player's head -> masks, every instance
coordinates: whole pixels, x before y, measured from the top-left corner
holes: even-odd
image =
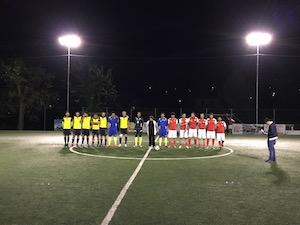
[[[104,117],[106,116],[106,114],[103,110],[103,112],[101,112],[101,116]]]
[[[149,117],[150,122],[151,121],[155,120],[154,119],[154,118],[151,114]]]
[[[141,112],[137,112],[137,117],[141,117]]]
[[[171,118],[175,118],[175,114],[176,116],[175,112],[172,112],[171,114]]]
[[[201,113],[200,116],[201,119],[204,119],[204,113]]]
[[[111,114],[112,117],[115,117],[116,115],[114,111],[112,111]]]
[[[164,118],[165,117],[165,113],[161,113],[161,118]]]
[[[89,116],[88,115],[88,112],[86,110],[83,115],[85,117]]]
[[[220,117],[218,117],[218,121],[222,121],[222,118]]]
[[[271,123],[271,119],[267,117],[265,119],[265,124],[269,125]]]
[[[209,115],[209,118],[212,119],[213,119],[213,115],[212,111]]]
[[[126,115],[126,111],[122,111],[122,116],[125,117]]]
[[[93,115],[94,118],[98,118],[98,115],[96,114]]]
[[[186,113],[183,113],[182,116],[182,118],[186,118]]]
[[[195,112],[192,112],[191,114],[191,118],[192,116],[194,119],[195,115]]]
[[[78,118],[80,115],[79,110],[78,112],[77,110],[75,114]]]
[[[67,111],[66,110],[65,116],[69,117],[70,115],[71,114]]]

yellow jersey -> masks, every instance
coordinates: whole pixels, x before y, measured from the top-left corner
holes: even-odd
[[[105,128],[106,130],[107,126],[107,117],[100,117],[100,128]]]
[[[129,117],[128,116],[122,117],[124,116],[120,117],[120,128],[123,129],[127,129],[128,127],[128,123]]]
[[[82,128],[85,129],[90,129],[91,119],[91,117],[89,116],[87,117],[83,117],[83,121]]]
[[[63,129],[71,129],[71,117],[64,117],[63,120]]]
[[[73,122],[74,124],[73,125],[73,129],[81,129],[81,118],[83,117],[80,116],[76,117],[78,116],[74,116]]]
[[[99,118],[93,118],[92,121],[92,130],[99,130],[100,129]]]

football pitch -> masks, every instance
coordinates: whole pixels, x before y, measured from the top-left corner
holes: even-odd
[[[299,161],[300,137],[280,136],[276,146],[278,164],[270,164],[263,161],[269,157],[264,135],[232,136],[227,135],[224,149],[207,150],[195,148],[189,149],[169,149],[162,147],[158,152],[152,149],[111,219],[110,224],[123,224],[127,225],[144,224],[211,224],[215,225],[250,224],[279,224],[300,224],[300,165]],[[130,135],[128,147],[114,148],[82,147],[71,149],[63,147],[63,135],[59,132],[25,131],[0,131],[0,224],[101,224],[123,188],[138,166],[148,149],[148,138],[144,135],[142,148],[133,148],[134,137]]]

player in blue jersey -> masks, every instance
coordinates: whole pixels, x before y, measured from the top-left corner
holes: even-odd
[[[114,138],[114,144],[116,148],[117,146],[117,129],[119,121],[119,119],[117,115],[116,116],[115,112],[111,112],[111,116],[108,119],[108,123],[110,124],[109,127],[109,133],[108,146],[106,147],[110,147],[111,145],[112,139],[112,135]]]
[[[167,148],[167,141],[168,143],[167,137],[167,133],[168,119],[166,118],[164,113],[161,113],[161,117],[158,119],[159,135],[159,146],[163,145],[162,144],[162,139],[164,136],[165,145]]]

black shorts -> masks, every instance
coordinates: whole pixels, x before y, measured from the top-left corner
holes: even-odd
[[[100,135],[103,136],[107,136],[107,129],[105,128],[100,128]]]
[[[120,127],[120,133],[123,134],[127,134],[128,132],[127,128],[125,129],[121,129]]]
[[[76,135],[81,135],[81,129],[73,129],[73,135],[78,136]]]
[[[92,134],[95,135],[97,135],[98,137],[99,133],[99,130],[92,130]]]
[[[71,134],[71,130],[69,129],[63,129],[63,134],[66,135],[70,135]]]
[[[139,137],[137,136],[141,137],[142,135],[142,129],[136,129],[135,132],[135,137]]]
[[[85,136],[89,136],[89,129],[83,129],[82,132],[83,135]]]

